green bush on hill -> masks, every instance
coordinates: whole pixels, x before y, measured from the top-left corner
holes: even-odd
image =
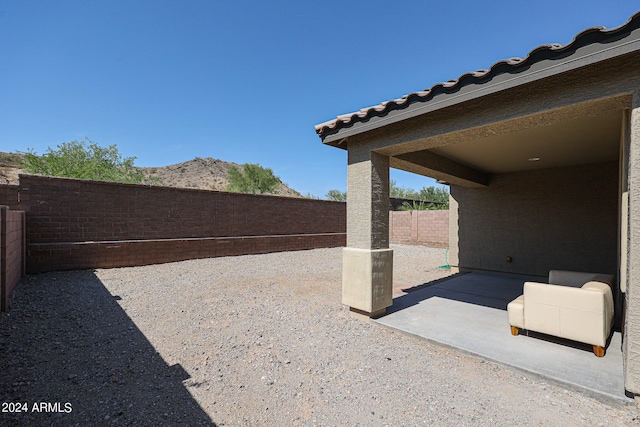
[[[346,202],[346,192],[341,191],[336,189],[332,189],[327,192],[325,197],[329,200],[342,202]]]
[[[242,169],[232,166],[228,171],[228,177],[229,183],[226,190],[232,192],[249,193],[254,194],[273,193],[282,183],[279,177],[275,176],[270,168],[265,168],[257,164],[243,164]]]
[[[24,156],[21,166],[26,173],[92,180],[131,183],[141,183],[143,179],[143,173],[134,167],[135,157],[122,157],[114,144],[104,148],[86,138],[82,141],[62,142],[55,151],[49,147],[46,153],[39,157],[31,148]]]

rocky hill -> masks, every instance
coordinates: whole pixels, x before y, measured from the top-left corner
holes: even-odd
[[[18,175],[21,171],[19,165],[23,156],[19,154],[9,153],[0,152],[0,185],[7,184],[18,184]]]
[[[162,185],[171,187],[203,189],[224,191],[228,183],[227,174],[231,166],[238,167],[242,165],[211,158],[196,158],[189,161],[162,167],[139,168],[145,176],[143,183],[153,185]],[[0,152],[0,184],[18,184],[18,174],[21,173],[20,164],[22,158],[20,154]],[[292,197],[301,197],[300,193],[283,184],[273,194]]]

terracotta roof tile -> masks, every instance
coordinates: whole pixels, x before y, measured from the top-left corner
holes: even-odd
[[[322,138],[343,128],[372,118],[386,115],[389,111],[402,109],[418,102],[427,102],[437,94],[454,92],[467,85],[481,83],[500,74],[517,72],[542,60],[558,58],[566,53],[591,44],[600,43],[615,37],[640,26],[640,11],[638,11],[623,25],[610,29],[600,26],[588,28],[576,35],[571,42],[564,44],[545,44],[532,49],[527,56],[523,58],[516,57],[498,61],[489,68],[466,73],[454,80],[438,83],[429,88],[408,94],[396,99],[388,101],[350,113],[337,116],[335,119],[319,124],[315,126],[316,133]]]

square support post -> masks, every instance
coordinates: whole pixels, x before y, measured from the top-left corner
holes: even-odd
[[[629,122],[628,169],[628,230],[626,246],[622,242],[621,247],[626,249],[626,261],[627,275],[622,275],[626,281],[621,287],[625,291],[625,307],[623,349],[624,375],[625,389],[636,396],[640,395],[640,91],[635,91],[633,99],[633,103]]]
[[[367,147],[357,145],[348,147],[347,219],[347,246],[343,251],[342,302],[354,311],[371,317],[383,314],[388,306],[392,306],[392,284],[393,256],[389,244],[389,158],[370,151]]]

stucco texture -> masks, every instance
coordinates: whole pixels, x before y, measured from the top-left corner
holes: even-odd
[[[451,186],[451,194],[458,204],[458,264],[462,268],[532,275],[545,277],[551,269],[571,270],[615,274],[617,270],[618,162],[595,164],[494,175],[488,187],[479,189]]]

